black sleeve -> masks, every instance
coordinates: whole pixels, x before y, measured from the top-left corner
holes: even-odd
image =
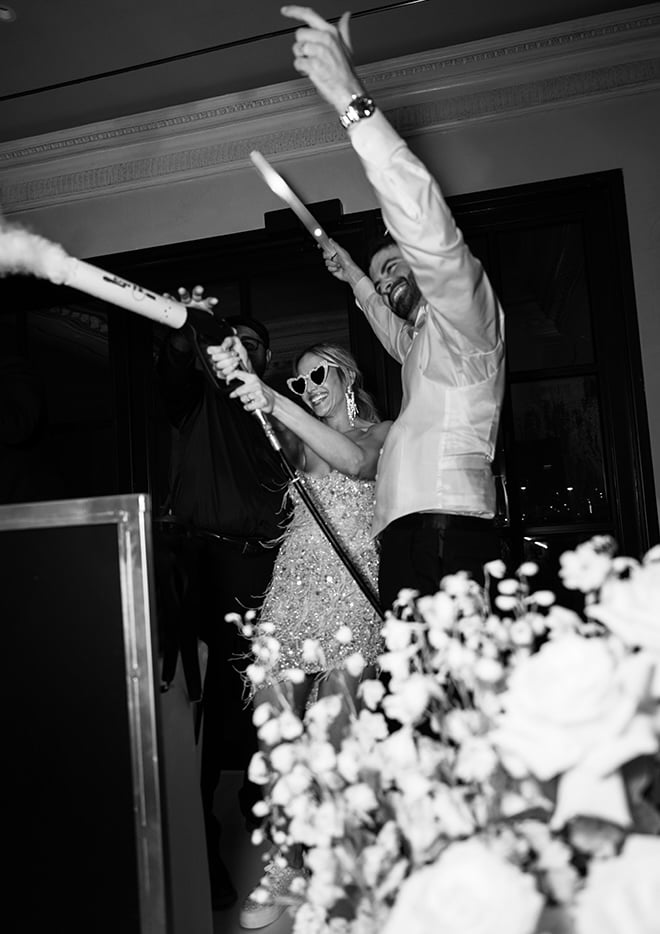
[[[195,356],[192,348],[189,352],[177,350],[167,341],[161,349],[156,366],[156,374],[157,384],[170,422],[175,428],[180,429],[188,417],[200,404],[203,394],[203,374],[195,368]]]

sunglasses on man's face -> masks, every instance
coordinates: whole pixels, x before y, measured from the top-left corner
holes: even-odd
[[[261,347],[265,347],[264,342],[257,338],[249,337],[241,337],[241,342],[245,348],[248,353],[252,353],[257,351]]]
[[[291,391],[300,396],[304,395],[308,386],[308,381],[312,388],[322,386],[326,381],[330,367],[337,367],[337,365],[329,362],[323,362],[310,370],[308,373],[287,379],[287,384]]]

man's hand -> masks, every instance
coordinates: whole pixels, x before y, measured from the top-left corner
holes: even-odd
[[[218,304],[218,298],[213,296],[204,297],[204,286],[196,285],[191,292],[185,287],[178,287],[178,301],[186,305],[198,308],[207,312],[213,314],[214,306]]]
[[[293,49],[295,70],[308,76],[320,94],[341,116],[351,102],[353,94],[363,95],[366,90],[355,72],[351,59],[351,45],[349,35],[349,23],[350,13],[343,13],[337,28],[330,24],[310,8],[299,6],[283,6],[280,11],[284,16],[304,22],[307,26],[296,29]]]
[[[196,285],[190,293],[186,287],[178,287],[178,296],[175,300],[179,301],[187,306],[195,307],[212,314],[215,306],[219,301],[217,297],[211,296],[204,298],[204,286]],[[181,352],[188,352],[192,350],[192,345],[189,339],[182,333],[175,331],[170,337],[170,342],[175,349]],[[164,297],[174,299],[170,294],[164,292]]]
[[[366,275],[361,268],[357,266],[348,252],[341,247],[334,240],[330,240],[332,250],[323,250],[323,256],[327,270],[337,279],[347,283],[354,288],[359,280]]]

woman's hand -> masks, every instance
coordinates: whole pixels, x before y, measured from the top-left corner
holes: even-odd
[[[230,392],[230,398],[237,398],[247,411],[261,411],[267,414],[273,412],[274,402],[274,393],[259,378],[251,369],[247,354],[238,337],[230,337],[225,339],[221,345],[208,347],[207,352],[216,375],[228,382],[234,379],[241,384]],[[250,366],[250,371],[244,368]]]

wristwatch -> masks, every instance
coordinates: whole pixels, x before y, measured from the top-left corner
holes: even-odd
[[[340,123],[344,129],[348,129],[352,125],[357,123],[361,120],[372,116],[376,109],[376,104],[372,98],[364,95],[353,94],[350,102],[345,112],[339,116]]]

